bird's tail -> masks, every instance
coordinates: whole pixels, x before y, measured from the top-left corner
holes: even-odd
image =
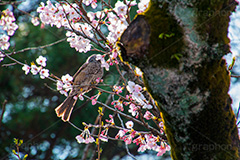
[[[69,121],[70,117],[71,114],[74,106],[77,100],[77,99],[74,98],[74,96],[70,96],[66,98],[63,103],[60,104],[55,110],[56,113],[58,117],[62,117],[62,119],[64,122]]]

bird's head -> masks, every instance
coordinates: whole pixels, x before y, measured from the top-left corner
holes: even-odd
[[[95,55],[91,55],[87,60],[88,63],[94,62],[98,61],[96,59],[96,55],[94,54]]]

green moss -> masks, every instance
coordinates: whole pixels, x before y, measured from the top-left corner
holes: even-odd
[[[184,2],[175,0],[171,1],[158,0],[150,3],[148,10],[142,14],[147,21],[150,27],[150,43],[147,52],[127,52],[134,51],[131,47],[126,49],[126,60],[139,66],[144,73],[144,81],[145,85],[152,96],[156,100],[165,124],[165,129],[171,148],[171,155],[173,160],[198,159],[201,157],[202,160],[215,159],[237,159],[238,155],[238,137],[235,117],[231,107],[231,100],[228,94],[230,79],[229,75],[226,69],[225,61],[220,58],[229,51],[228,45],[227,30],[230,12],[235,4],[229,8],[227,6],[230,2],[228,0],[220,1],[216,0],[212,1],[193,1],[185,0]],[[216,13],[222,11],[227,8],[227,14],[223,16],[216,15]],[[173,58],[178,54],[181,58]],[[134,49],[138,48],[136,44]]]
[[[176,20],[169,13],[168,9],[168,5],[166,3],[160,10],[159,7],[159,3],[153,3],[151,2],[149,7],[147,11],[143,13],[151,27],[150,44],[149,49],[149,53],[147,56],[150,64],[154,66],[159,66],[176,67],[178,64],[178,60],[171,57],[175,54],[180,54],[182,53],[181,49],[183,45],[182,37],[183,35],[179,26]],[[173,35],[173,36],[162,38],[161,37],[162,34],[167,35]]]
[[[231,13],[234,9],[236,5],[236,1],[222,0],[213,0],[209,1],[196,1],[194,5],[196,6],[197,10],[197,24],[196,29],[203,40],[208,42],[209,45],[214,45],[217,41],[219,45],[219,47],[218,45],[219,51],[218,53],[220,58],[225,54],[229,52],[229,48],[228,46],[229,40],[227,36],[228,30],[229,21],[229,17]]]

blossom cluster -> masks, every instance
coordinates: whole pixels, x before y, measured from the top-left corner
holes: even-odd
[[[68,96],[68,92],[72,89],[72,83],[73,77],[68,74],[64,75],[61,77],[61,80],[57,80],[57,90],[62,94],[66,96]]]
[[[152,109],[152,105],[150,103],[150,101],[149,103],[141,92],[143,91],[143,89],[140,85],[133,83],[135,82],[129,81],[128,82],[127,89],[130,94],[130,97],[142,106],[144,106],[141,108],[146,109]]]
[[[69,29],[73,29],[81,33],[86,37],[93,37],[93,35],[91,32],[92,29],[91,26],[85,23],[81,23],[79,22],[81,18],[81,13],[78,9],[78,5],[74,3],[70,5],[69,4],[61,3],[55,3],[55,5],[51,3],[51,1],[47,0],[46,5],[42,2],[41,1],[41,6],[36,9],[39,14],[40,19],[43,24],[48,24],[51,26],[56,26],[57,28],[64,27]],[[69,38],[67,40],[70,44],[70,46],[80,52],[85,52],[85,53],[91,49],[91,47],[90,40],[73,32],[68,31],[65,35]]]
[[[35,75],[39,74],[41,79],[46,79],[44,78],[49,77],[49,70],[44,68],[45,66],[46,68],[46,61],[47,61],[46,57],[40,56],[36,59],[36,63],[41,66],[37,66],[33,61],[31,64],[31,66],[30,66],[26,64],[23,65],[22,70],[25,71],[26,76],[30,71],[33,75]]]
[[[18,27],[18,26],[15,22],[16,19],[15,18],[13,12],[12,12],[8,9],[5,10],[1,12],[2,14],[0,21],[0,26],[2,30],[7,32],[7,34],[4,33],[0,35],[0,45],[2,50],[6,50],[8,49],[10,45],[9,41],[10,37],[8,36],[13,36]],[[1,57],[0,61],[3,60]]]
[[[118,134],[114,137],[117,139],[122,139],[126,144],[137,143],[135,144],[139,145],[138,152],[143,152],[146,150],[153,150],[158,152],[157,155],[160,156],[164,154],[165,152],[170,150],[170,146],[165,142],[160,140],[160,138],[155,136],[152,134],[145,134],[139,133],[133,129],[133,122],[131,121],[129,121],[125,124],[128,129],[119,130]],[[160,142],[160,146],[159,144]]]
[[[67,28],[66,36],[71,48],[75,48],[76,51],[85,53],[91,50],[93,40],[98,40],[98,33],[102,34],[101,28],[104,28],[103,32],[106,34],[107,43],[105,44],[109,49],[109,53],[102,55],[97,55],[96,59],[101,61],[101,67],[105,68],[108,72],[110,66],[114,64],[118,64],[117,58],[118,54],[118,49],[114,48],[115,44],[124,31],[128,26],[128,14],[132,6],[138,6],[137,14],[145,11],[149,4],[149,0],[142,0],[137,4],[135,0],[117,1],[113,8],[106,8],[101,11],[94,11],[86,13],[82,12],[78,5],[74,3],[71,4],[62,2],[54,4],[49,0],[45,3],[41,2],[41,6],[37,10],[42,24],[46,25],[55,26],[58,28],[62,27]],[[146,150],[151,150],[158,151],[158,157],[171,148],[162,140],[159,137],[149,133],[144,133],[133,130],[134,123],[131,121],[127,121],[125,129],[120,129],[115,138],[124,140],[126,144],[136,143],[139,147],[137,151],[142,152]],[[129,93],[126,97],[121,97],[117,100],[112,101],[112,103],[117,110],[124,111],[124,105],[129,105],[129,109],[128,112],[134,117],[138,118],[140,109],[147,109],[143,117],[148,120],[157,118],[147,110],[153,109],[152,103],[146,99],[143,93],[145,90],[139,85],[131,81],[128,81],[126,88]],[[57,90],[63,95],[68,96],[68,92],[72,90],[73,81],[73,77],[67,74],[57,80]],[[80,135],[76,136],[78,143],[92,143],[96,141],[92,136],[89,130],[89,126],[85,125],[83,132]],[[41,71],[44,69],[42,64],[40,69],[32,64],[31,67],[26,65],[24,69],[26,74],[30,71],[34,74],[40,73],[40,77],[43,78],[47,77],[46,75],[41,77]],[[100,126],[104,128],[98,136],[98,139],[105,142],[108,142],[108,135],[109,127]],[[97,0],[83,0],[82,3],[95,9],[97,8]],[[114,85],[113,88],[113,92],[117,95],[121,93],[125,87],[118,86]],[[100,92],[90,98],[92,105],[96,104],[98,99],[102,93]],[[134,72],[138,78],[143,76],[139,68],[136,68]],[[110,125],[115,125],[114,120],[112,115],[109,115],[110,120],[105,121]],[[37,19],[32,19],[33,24],[37,24]],[[74,97],[83,100],[82,94],[78,97]],[[104,60],[108,54],[109,59]],[[159,124],[161,129],[162,123]]]

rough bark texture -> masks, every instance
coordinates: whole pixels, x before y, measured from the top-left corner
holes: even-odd
[[[171,146],[171,155],[174,160],[203,159],[231,160],[238,159],[239,155],[238,148],[239,142],[235,116],[231,107],[231,99],[228,94],[230,78],[225,62],[222,58],[225,54],[229,53],[229,40],[227,36],[229,19],[230,14],[235,9],[237,2],[233,0],[204,0],[200,1],[196,0],[159,0],[157,1],[152,1],[149,8],[145,13],[138,15],[121,37],[121,48],[123,60],[138,66],[144,73],[144,80],[148,90],[152,94],[162,113],[168,140]]]

